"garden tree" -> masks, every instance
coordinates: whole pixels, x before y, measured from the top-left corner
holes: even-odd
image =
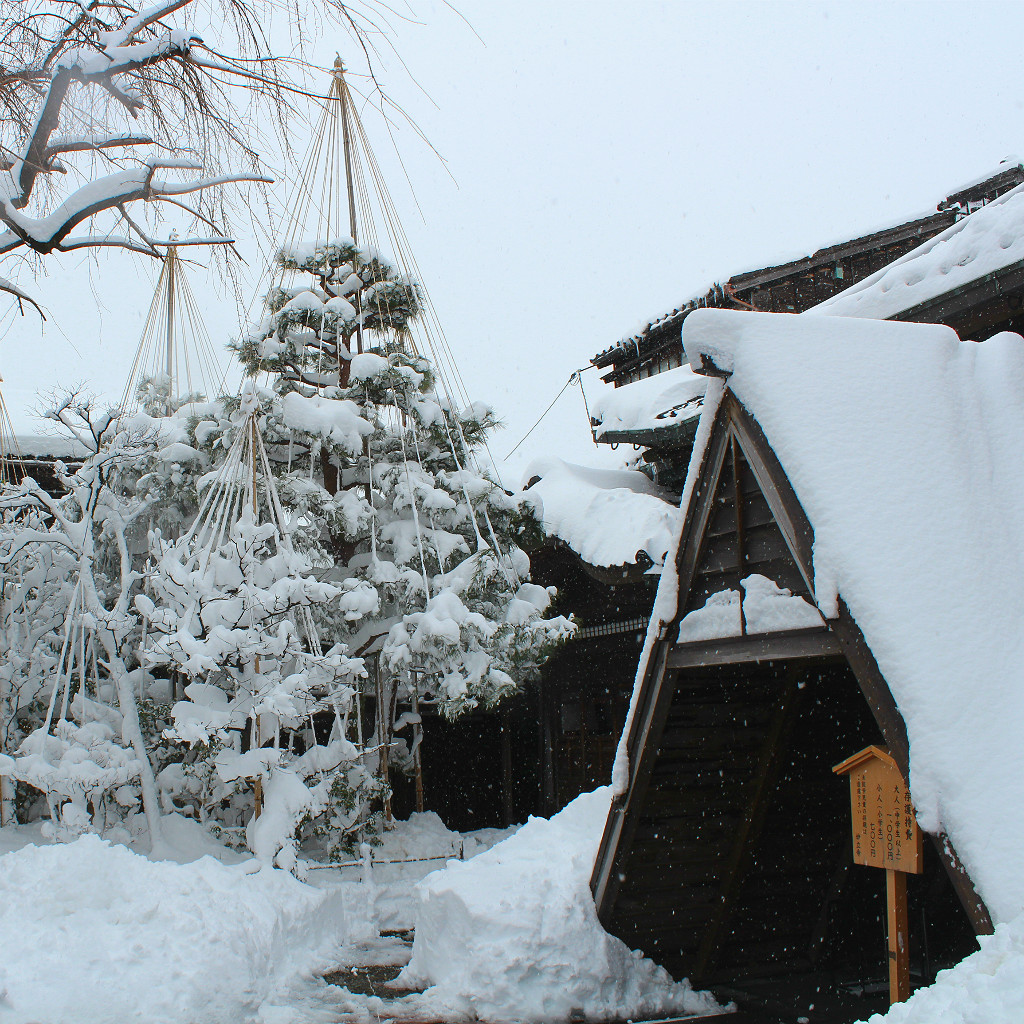
[[[44,605],[43,617],[52,626],[47,642],[51,652],[59,646],[58,670],[50,674],[45,717],[21,742],[18,760],[1,753],[0,772],[70,800],[71,819],[60,822],[73,830],[81,827],[87,801],[96,809],[106,796],[134,781],[140,791],[152,843],[157,848],[162,840],[154,774],[140,724],[137,696],[138,679],[133,671],[137,617],[130,611],[134,585],[139,575],[127,543],[134,522],[148,510],[146,502],[112,487],[118,469],[151,453],[155,439],[131,429],[120,429],[116,410],[101,413],[72,393],[50,411],[50,417],[65,427],[91,452],[80,470],[73,475],[56,468],[68,494],[56,500],[29,477],[0,495],[5,524],[0,537],[0,563],[8,588],[16,571],[22,580],[3,621],[9,651],[18,646],[13,661],[31,660],[31,652],[24,647],[25,604]],[[74,676],[78,682],[77,725],[67,719]],[[68,582],[73,583],[60,623],[53,621]],[[63,580],[46,570],[58,556],[63,560]],[[53,722],[61,726],[51,735]]]
[[[47,701],[61,662],[62,634],[73,590],[74,563],[72,553],[58,545],[31,543],[22,548],[18,557],[0,571],[0,620],[4,656],[0,664],[0,752],[17,749],[28,733],[45,718]],[[17,512],[5,511],[0,529],[5,536],[12,530],[32,530],[44,535],[49,526],[45,514],[30,507]],[[0,774],[0,822],[7,823],[15,818],[15,791],[12,783]]]
[[[266,297],[267,315],[252,332],[234,347],[250,375],[265,371],[277,375],[283,390],[294,390],[307,396],[331,385],[348,385],[351,353],[362,350],[362,335],[402,334],[420,311],[420,299],[414,283],[401,276],[380,255],[346,238],[279,250],[276,261],[282,271],[306,272],[313,282],[289,288],[277,284]]]
[[[377,759],[383,749],[408,767],[412,753],[392,736],[400,704],[406,706],[403,721],[417,723],[416,704],[429,701],[452,718],[476,706],[492,707],[533,677],[552,647],[573,630],[565,618],[543,618],[552,594],[528,582],[529,560],[520,546],[538,529],[530,513],[476,466],[476,455],[496,423],[492,411],[478,404],[459,412],[440,394],[430,361],[408,351],[405,329],[418,309],[417,289],[377,254],[363,251],[349,239],[287,249],[278,254],[281,268],[308,274],[308,283],[269,291],[266,318],[235,347],[251,375],[270,369],[273,388],[249,393],[259,399],[259,430],[284,513],[288,540],[324,581],[337,589],[332,599],[309,607],[323,646],[341,644],[350,657],[364,655],[378,712],[364,762],[386,780],[387,759]],[[192,474],[209,474],[226,463],[240,428],[237,402],[194,406],[186,439],[201,461]],[[353,340],[370,351],[352,355]],[[139,482],[149,489],[159,470]]]
[[[565,619],[542,620],[551,595],[527,582],[529,562],[518,543],[536,527],[533,517],[477,466],[477,454],[497,422],[491,409],[476,403],[459,413],[440,391],[431,362],[408,351],[408,326],[420,311],[416,285],[396,272],[380,255],[345,240],[286,248],[277,256],[281,268],[309,276],[295,286],[275,288],[267,297],[268,315],[238,348],[250,373],[268,369],[276,379],[291,461],[298,450],[311,456],[302,487],[307,494],[318,484],[320,505],[366,503],[363,515],[348,515],[349,528],[333,546],[333,577],[370,582],[381,597],[376,617],[353,628],[342,621],[338,631],[354,648],[384,634],[383,661],[392,674],[415,675],[426,694],[452,715],[479,704],[491,706],[534,674],[552,642],[567,635]],[[357,447],[344,433],[354,411],[373,428]],[[371,351],[352,355],[352,338]],[[336,540],[329,529],[318,540]]]
[[[439,392],[430,362],[413,353],[367,300],[356,326],[368,351],[348,359],[347,381],[316,388],[282,371],[266,389],[250,381],[240,398],[203,401],[199,395],[167,397],[163,382],[142,381],[137,413],[100,413],[73,395],[52,412],[93,453],[77,474],[62,474],[70,493],[56,500],[29,481],[6,491],[0,504],[9,514],[0,533],[0,559],[9,580],[21,573],[2,625],[23,666],[32,662],[22,640],[34,621],[45,636],[35,668],[22,673],[38,682],[56,658],[48,685],[36,686],[20,726],[18,757],[5,759],[0,771],[46,791],[63,834],[108,825],[131,813],[140,795],[154,842],[159,842],[159,813],[179,810],[237,836],[252,807],[251,779],[262,783],[263,814],[246,828],[247,842],[262,858],[292,867],[296,836],[324,835],[335,853],[366,824],[370,799],[387,793],[387,758],[408,763],[412,754],[392,739],[396,716],[416,724],[419,701],[431,702],[451,717],[476,706],[492,707],[534,675],[550,648],[571,632],[571,622],[542,616],[552,595],[527,581],[529,562],[520,545],[537,529],[531,514],[475,465],[475,454],[495,424],[494,414],[479,404],[458,412]],[[298,352],[310,333],[325,334],[323,310],[334,300],[317,279],[295,306],[272,297],[264,341]],[[361,681],[369,672],[378,715],[371,735],[363,735]],[[380,259],[351,252],[354,268],[376,264],[377,281],[399,279]],[[167,677],[173,670],[187,681],[182,698],[169,709]],[[331,719],[328,736],[313,720]]]
[[[214,806],[219,827],[237,827],[239,816],[252,808],[238,782],[259,779],[259,817],[248,824],[247,842],[256,855],[285,867],[293,867],[295,831],[300,821],[326,818],[340,840],[361,821],[359,812],[343,820],[338,807],[363,803],[377,788],[346,734],[354,693],[351,683],[366,673],[361,660],[347,657],[343,643],[323,652],[309,609],[329,605],[333,615],[360,614],[377,599],[370,589],[322,582],[313,577],[310,557],[294,549],[261,434],[265,418],[256,388],[250,383],[221,425],[219,450],[226,453],[206,486],[197,516],[184,536],[165,542],[156,531],[151,536],[152,563],[147,592],[134,598],[151,631],[141,645],[147,666],[170,666],[192,681],[173,710],[174,729],[164,735],[190,745],[190,754],[182,764],[160,773],[160,786],[177,809],[189,799],[198,819],[207,821]],[[314,715],[332,712],[334,723],[327,744],[317,744]],[[297,754],[292,743],[280,746],[281,730],[302,731],[304,750]]]
[[[77,249],[115,246],[158,257],[166,241],[155,234],[161,211],[183,210],[198,226],[202,238],[182,238],[177,244],[223,239],[231,233],[222,184],[266,181],[257,147],[269,140],[253,135],[253,124],[276,128],[285,145],[296,114],[292,100],[307,92],[301,79],[301,47],[316,20],[348,29],[371,58],[370,36],[380,31],[372,4],[354,11],[341,0],[325,0],[309,12],[283,8],[270,0],[160,0],[149,7],[129,0],[7,0],[0,13],[0,255],[38,256]],[[276,13],[278,23],[296,21],[291,58],[276,56],[268,35]],[[0,278],[0,289],[32,302],[25,289],[7,278]],[[219,39],[203,39],[196,26],[217,24]]]

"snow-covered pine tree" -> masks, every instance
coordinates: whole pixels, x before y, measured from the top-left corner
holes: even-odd
[[[382,748],[406,768],[412,764],[408,746],[391,735],[397,717],[419,722],[411,707],[424,700],[451,717],[477,706],[492,707],[532,678],[550,650],[574,628],[565,618],[543,618],[552,594],[528,582],[529,560],[520,546],[537,537],[535,519],[478,466],[478,454],[497,422],[491,409],[477,403],[459,412],[439,391],[431,362],[408,351],[406,329],[417,310],[417,288],[376,255],[343,240],[280,252],[281,269],[308,273],[308,285],[271,290],[263,322],[235,348],[251,375],[270,368],[273,388],[260,392],[260,433],[274,471],[290,543],[320,580],[337,589],[333,598],[309,607],[323,646],[342,645],[349,656],[364,656],[372,681],[363,685],[379,709],[374,725],[367,724],[365,764],[386,782],[386,766],[377,759]],[[228,456],[238,425],[238,402],[194,405],[187,441],[201,458],[192,475],[212,475]],[[158,467],[141,481],[151,486],[167,474]],[[352,356],[351,345],[369,350]]]
[[[189,681],[172,711],[174,727],[163,736],[189,746],[184,759],[164,766],[158,780],[167,809],[187,809],[198,818],[237,833],[253,811],[254,780],[257,816],[248,821],[245,840],[256,855],[285,867],[294,867],[296,828],[306,820],[334,828],[336,842],[360,824],[362,805],[379,788],[360,761],[361,752],[347,737],[356,679],[365,673],[361,659],[348,657],[343,643],[323,652],[309,609],[330,604],[333,614],[347,614],[376,600],[374,592],[316,580],[310,555],[294,549],[289,518],[281,504],[263,438],[274,397],[248,382],[239,401],[193,406],[193,411],[216,415],[216,420],[191,418],[190,438],[207,442],[205,456],[189,445],[209,471],[194,482],[201,499],[197,515],[184,534],[168,541],[152,531],[149,588],[134,601],[150,629],[143,643],[145,664],[159,672],[170,670]],[[323,713],[334,716],[327,744],[318,743],[314,717]],[[150,490],[159,471],[144,475],[138,483]]]
[[[280,268],[309,275],[304,283],[274,289],[267,298],[267,317],[238,347],[248,371],[271,370],[280,399],[282,434],[276,451],[292,466],[282,483],[282,495],[292,502],[301,496],[303,513],[341,506],[346,512],[305,537],[331,565],[330,579],[370,583],[380,598],[375,612],[358,619],[336,617],[324,627],[357,652],[379,642],[383,670],[407,692],[412,684],[450,716],[477,705],[492,706],[532,677],[552,646],[572,631],[565,618],[543,619],[552,595],[528,582],[529,560],[520,546],[537,527],[533,517],[477,466],[486,438],[498,423],[492,411],[478,402],[459,412],[440,391],[431,362],[409,351],[408,325],[418,312],[418,289],[375,252],[367,252],[346,239],[294,247],[278,253]],[[353,412],[372,427],[359,449],[351,445],[348,425]],[[353,341],[365,351],[352,355]]]

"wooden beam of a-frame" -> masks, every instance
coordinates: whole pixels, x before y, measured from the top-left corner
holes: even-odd
[[[661,737],[674,689],[671,680],[666,681],[666,659],[671,648],[676,623],[682,611],[682,600],[691,585],[700,552],[700,546],[712,509],[726,454],[728,435],[724,419],[719,415],[716,419],[699,471],[701,486],[695,487],[683,520],[690,526],[681,539],[677,561],[679,602],[674,619],[652,651],[636,699],[626,740],[629,776],[626,792],[613,800],[592,873],[591,886],[600,919],[607,928],[624,875],[625,862],[636,831],[640,806],[647,791],[658,745],[650,737]]]
[[[635,762],[631,758],[629,784],[625,795],[613,801],[603,833],[591,880],[591,886],[600,921],[605,928],[609,927],[614,906],[625,877],[625,865],[638,825],[639,809],[649,784],[654,758],[648,751],[652,745],[644,742],[640,748],[641,755]],[[663,642],[653,652],[645,682],[649,679],[656,698],[649,704],[639,736],[646,737],[661,734],[671,701],[669,691],[674,688],[665,684],[665,658],[670,645]]]
[[[838,617],[831,625],[879,727],[890,753],[906,780],[910,777],[909,744],[904,721],[873,655],[846,604],[840,599]],[[976,935],[992,934],[993,924],[986,906],[974,887],[946,833],[929,834],[935,850],[968,916]]]
[[[673,669],[744,663],[754,663],[775,660],[789,660],[836,656],[844,652],[836,635],[824,626],[760,634],[750,634],[675,645],[668,654],[667,665]]]
[[[733,479],[734,512],[736,531],[736,569],[738,576],[742,579],[746,561],[745,526],[743,512],[743,493],[739,460],[738,442],[733,435],[730,439],[730,460]],[[741,593],[741,599],[739,603],[741,632],[744,636],[747,632],[744,604]]]
[[[758,482],[809,591],[813,595],[813,529],[783,469],[759,425],[728,389],[720,407],[729,416],[743,452]],[[871,650],[845,603],[840,598],[838,618],[828,623],[840,644],[893,757],[905,778],[909,778],[909,747],[905,723]],[[934,846],[976,934],[992,934],[993,925],[987,908],[975,888],[947,835],[932,835]]]
[[[730,438],[725,419],[719,410],[701,469],[702,485],[696,488],[690,508],[683,511],[688,528],[681,539],[677,561],[678,575],[677,589],[678,599],[676,613],[673,624],[680,618],[684,610],[685,599],[691,588],[703,548],[703,543],[724,469]],[[671,631],[666,635],[673,636]]]
[[[722,403],[737,437],[742,452],[763,494],[788,546],[809,593],[814,596],[813,549],[813,530],[793,490],[783,469],[760,427],[728,389]]]
[[[778,704],[759,756],[751,782],[748,803],[735,836],[719,890],[720,902],[704,934],[691,980],[700,985],[721,945],[724,932],[735,910],[735,902],[753,857],[753,848],[763,828],[791,731],[795,722],[795,712],[801,692],[797,675],[791,670],[782,696]]]

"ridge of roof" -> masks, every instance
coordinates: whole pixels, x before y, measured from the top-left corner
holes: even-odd
[[[668,312],[651,320],[641,331],[624,338],[598,352],[590,361],[598,369],[612,365],[617,354],[633,347],[639,356],[639,347],[681,322],[694,308],[717,307],[729,299],[731,292],[787,276],[805,269],[811,269],[887,239],[894,242],[941,225],[943,221],[961,219],[970,215],[969,204],[976,202],[986,203],[998,195],[1024,182],[1024,163],[1014,157],[1006,157],[995,171],[957,188],[936,205],[936,212],[917,216],[892,226],[875,230],[846,241],[819,248],[809,255],[771,266],[737,273],[723,283],[716,282],[703,294],[687,300]]]

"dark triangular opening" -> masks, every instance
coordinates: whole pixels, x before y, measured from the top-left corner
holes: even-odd
[[[753,574],[760,574],[798,595],[813,600],[779,525],[744,453],[740,440],[730,431],[727,437],[704,533],[697,542],[699,552],[688,590],[679,608],[682,614],[703,606],[708,597],[724,590],[739,590],[741,580]]]

